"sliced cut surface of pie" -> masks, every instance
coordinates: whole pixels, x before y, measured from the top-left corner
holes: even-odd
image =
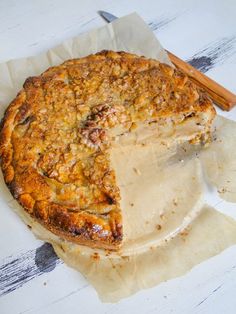
[[[202,90],[197,87],[180,71],[154,60],[123,52],[104,51],[79,59],[69,60],[58,66],[50,68],[38,77],[31,77],[26,80],[22,89],[6,110],[2,123],[0,138],[1,165],[5,181],[14,197],[31,216],[52,232],[67,240],[93,247],[116,250],[120,247],[123,238],[122,213],[120,206],[120,190],[116,182],[116,175],[110,161],[110,152],[116,142],[135,145],[148,145],[152,140],[170,138],[180,141],[205,142],[209,140],[212,122],[215,116],[215,111],[211,101]]]

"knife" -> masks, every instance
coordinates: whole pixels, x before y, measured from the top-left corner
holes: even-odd
[[[174,66],[179,69],[186,74],[187,74],[192,81],[201,88],[203,88],[215,104],[223,110],[230,111],[236,104],[236,95],[231,92],[213,80],[206,76],[206,75],[199,71],[188,63],[184,61],[170,52],[166,50],[169,57]],[[109,23],[119,18],[108,12],[100,10],[98,13],[105,21]]]
[[[117,17],[112,14],[105,11],[99,10],[98,13],[105,21],[109,23],[117,19],[119,18]]]

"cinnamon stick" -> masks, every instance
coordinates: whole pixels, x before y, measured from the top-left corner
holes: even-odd
[[[208,94],[212,101],[222,109],[228,111],[232,109],[236,104],[236,95],[231,92],[202,73],[170,52],[168,50],[167,52],[169,57],[172,63],[186,74],[187,74],[194,83],[205,90]]]

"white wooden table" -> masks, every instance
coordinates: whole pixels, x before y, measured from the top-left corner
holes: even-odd
[[[236,247],[231,247],[219,255],[199,265],[186,275],[137,294],[116,304],[101,304],[95,291],[80,274],[64,265],[53,253],[50,247],[37,240],[15,214],[7,207],[0,209],[0,314],[38,313],[42,314],[83,313],[187,313],[231,313],[236,313]],[[131,1],[123,0],[66,0],[39,0],[35,1],[19,0],[0,0],[0,61],[37,54],[59,43],[63,40],[106,23],[97,15],[97,10],[105,10],[119,16],[137,11],[152,28],[165,48],[193,64],[223,85],[236,93],[236,0],[198,0],[164,0],[135,0]],[[208,202],[221,211],[236,218],[236,205],[225,202],[218,198],[209,198]],[[224,115],[236,120],[236,109]]]

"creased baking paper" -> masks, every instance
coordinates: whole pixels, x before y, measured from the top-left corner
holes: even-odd
[[[236,124],[234,121],[218,116],[215,125],[216,125],[215,138],[210,147],[202,151],[201,156],[201,160],[206,170],[206,174],[210,182],[216,187],[220,197],[230,202],[236,202],[236,139]]]
[[[80,271],[96,289],[101,300],[108,302],[115,302],[142,289],[151,287],[161,282],[184,274],[195,265],[210,257],[215,255],[236,242],[236,222],[206,205],[203,205],[204,185],[204,174],[212,184],[216,185],[221,197],[227,200],[236,201],[235,163],[236,129],[236,123],[219,117],[216,121],[216,139],[207,149],[201,150],[197,147],[192,151],[192,147],[188,149],[171,144],[155,143],[145,146],[134,146],[115,147],[112,151],[112,162],[116,172],[118,184],[121,190],[124,221],[124,245],[119,253],[108,253],[64,241],[46,230],[25,213],[15,201],[9,203],[26,223],[30,225],[37,237],[52,243],[58,255],[69,265]],[[2,116],[7,106],[21,88],[26,77],[38,75],[49,67],[59,64],[68,59],[80,57],[106,49],[118,51],[122,50],[157,59],[163,62],[171,64],[166,53],[143,20],[136,14],[131,14],[101,28],[68,40],[60,45],[38,56],[15,60],[0,64],[0,107]]]
[[[0,64],[0,93],[1,115],[7,106],[21,88],[26,78],[30,76],[36,76],[40,74],[48,68],[59,64],[68,59],[81,57],[104,50],[125,51],[148,57],[157,59],[164,63],[171,64],[166,53],[148,26],[137,14],[133,14],[120,18],[105,26],[92,31],[70,39],[42,54],[31,57],[8,61]]]
[[[183,231],[170,241],[156,248],[151,248],[144,253],[116,259],[109,258],[96,260],[86,254],[82,254],[80,251],[67,246],[59,245],[54,245],[56,253],[69,265],[77,269],[85,275],[88,280],[96,289],[102,301],[107,302],[116,302],[142,289],[149,288],[159,283],[184,274],[194,266],[199,263],[219,253],[226,248],[236,243],[236,224],[234,220],[222,214],[207,206],[205,206],[198,217]]]

